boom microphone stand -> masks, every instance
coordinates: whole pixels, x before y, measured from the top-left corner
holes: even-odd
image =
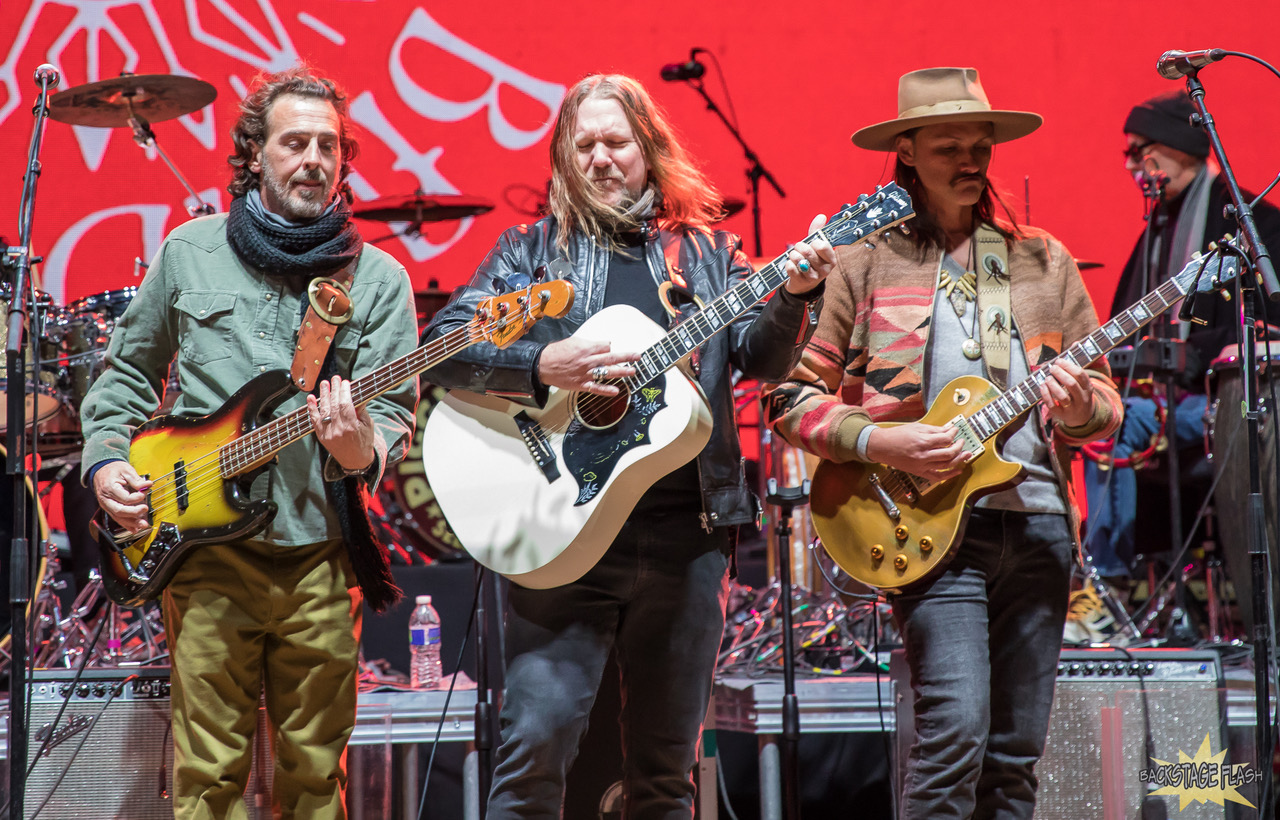
[[[10,717],[8,758],[9,768],[10,818],[23,818],[28,752],[26,701],[27,623],[26,610],[29,599],[30,547],[27,537],[27,503],[25,495],[26,380],[24,355],[28,322],[30,275],[30,244],[38,178],[41,171],[39,156],[48,110],[49,91],[59,83],[59,73],[53,65],[41,64],[33,75],[40,90],[34,111],[35,118],[20,204],[18,245],[6,249],[5,264],[12,269],[11,294],[6,345],[7,369],[7,472],[12,482],[13,534],[10,551],[11,653],[9,699]]]
[[[1273,751],[1270,703],[1270,672],[1273,659],[1270,635],[1274,622],[1271,616],[1269,557],[1261,485],[1261,466],[1257,369],[1254,365],[1256,333],[1255,326],[1257,284],[1243,269],[1237,278],[1241,302],[1240,354],[1250,490],[1246,509],[1248,540],[1253,588],[1255,694],[1258,765],[1269,769]],[[1280,297],[1280,287],[1268,252],[1261,240],[1249,203],[1244,199],[1222,144],[1214,121],[1205,104],[1205,90],[1198,78],[1198,70],[1192,70],[1186,77],[1187,90],[1199,115],[1193,117],[1193,124],[1203,127],[1222,170],[1234,208],[1233,214],[1247,242],[1248,267],[1255,273],[1266,294],[1273,300]],[[1264,779],[1260,788],[1259,818],[1265,820],[1274,816],[1269,777]]]
[[[754,256],[759,257],[763,256],[760,198],[760,180],[764,178],[781,198],[786,198],[786,194],[775,178],[762,164],[756,154],[745,141],[738,129],[731,123],[722,110],[705,91],[703,82],[699,79],[690,77],[683,80],[703,98],[709,110],[715,113],[741,147],[748,164],[747,175],[751,188],[751,204],[754,238]],[[698,53],[707,51],[701,48],[693,48],[691,52],[691,59]]]

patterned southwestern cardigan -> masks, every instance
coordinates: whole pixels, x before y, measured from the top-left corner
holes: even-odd
[[[873,422],[906,422],[920,419],[926,411],[922,381],[926,343],[933,311],[940,250],[931,248],[921,262],[917,249],[907,238],[891,233],[870,246],[862,244],[837,248],[838,270],[827,278],[825,302],[816,331],[787,381],[764,389],[765,421],[788,442],[830,461],[843,462],[855,458],[855,445],[862,428]],[[1010,308],[1031,368],[1047,362],[1100,325],[1073,258],[1061,243],[1045,231],[1023,227],[1024,236],[1009,244]],[[1038,420],[1054,454],[1053,466],[1072,515],[1073,531],[1078,534],[1080,519],[1070,481],[1070,447],[1113,435],[1123,418],[1122,404],[1104,358],[1087,369],[1092,381],[1095,412],[1084,426],[1072,430],[1051,422],[1044,406],[1038,405]]]

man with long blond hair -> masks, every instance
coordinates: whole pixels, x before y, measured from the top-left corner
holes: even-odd
[[[711,440],[696,459],[659,480],[642,496],[603,558],[576,582],[547,590],[510,586],[506,690],[488,818],[555,817],[561,812],[566,772],[575,757],[611,648],[617,651],[623,689],[624,815],[630,818],[690,817],[694,795],[692,771],[724,622],[728,570],[736,528],[753,522],[757,512],[742,471],[732,406],[731,369],[765,380],[779,380],[795,364],[819,305],[823,279],[832,269],[834,254],[828,243],[796,244],[785,265],[789,280],[772,300],[752,308],[697,351],[698,380],[713,411]],[[502,350],[479,344],[426,375],[434,384],[502,395],[540,407],[551,387],[615,396],[611,380],[633,375],[638,352],[624,340],[586,339],[571,335],[591,315],[610,305],[629,304],[665,328],[673,323],[659,296],[660,288],[709,302],[752,273],[737,236],[711,227],[721,212],[720,195],[689,159],[662,112],[637,81],[619,75],[594,75],[575,84],[562,104],[552,138],[551,217],[506,231],[462,294],[438,315],[425,335],[434,339],[468,321],[479,300],[533,276],[539,267],[560,261],[577,293],[575,305],[564,319],[540,321],[525,338]]]

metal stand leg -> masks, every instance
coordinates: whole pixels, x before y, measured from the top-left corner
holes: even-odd
[[[418,782],[419,760],[419,744],[415,743],[394,746],[395,752],[399,757],[400,781],[400,809],[399,816],[405,820],[412,820],[417,817],[418,800],[422,785]]]
[[[780,753],[777,735],[759,735],[758,766],[759,774],[760,810],[761,820],[782,820],[781,768]]]
[[[468,744],[468,750],[464,760],[463,773],[464,813],[464,820],[480,820],[482,801],[480,792],[481,772],[480,760],[481,754],[474,744]]]

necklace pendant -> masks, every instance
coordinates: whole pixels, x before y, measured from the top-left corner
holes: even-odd
[[[970,338],[966,338],[962,344],[962,352],[965,357],[970,360],[978,360],[982,355],[981,344],[976,339]]]

